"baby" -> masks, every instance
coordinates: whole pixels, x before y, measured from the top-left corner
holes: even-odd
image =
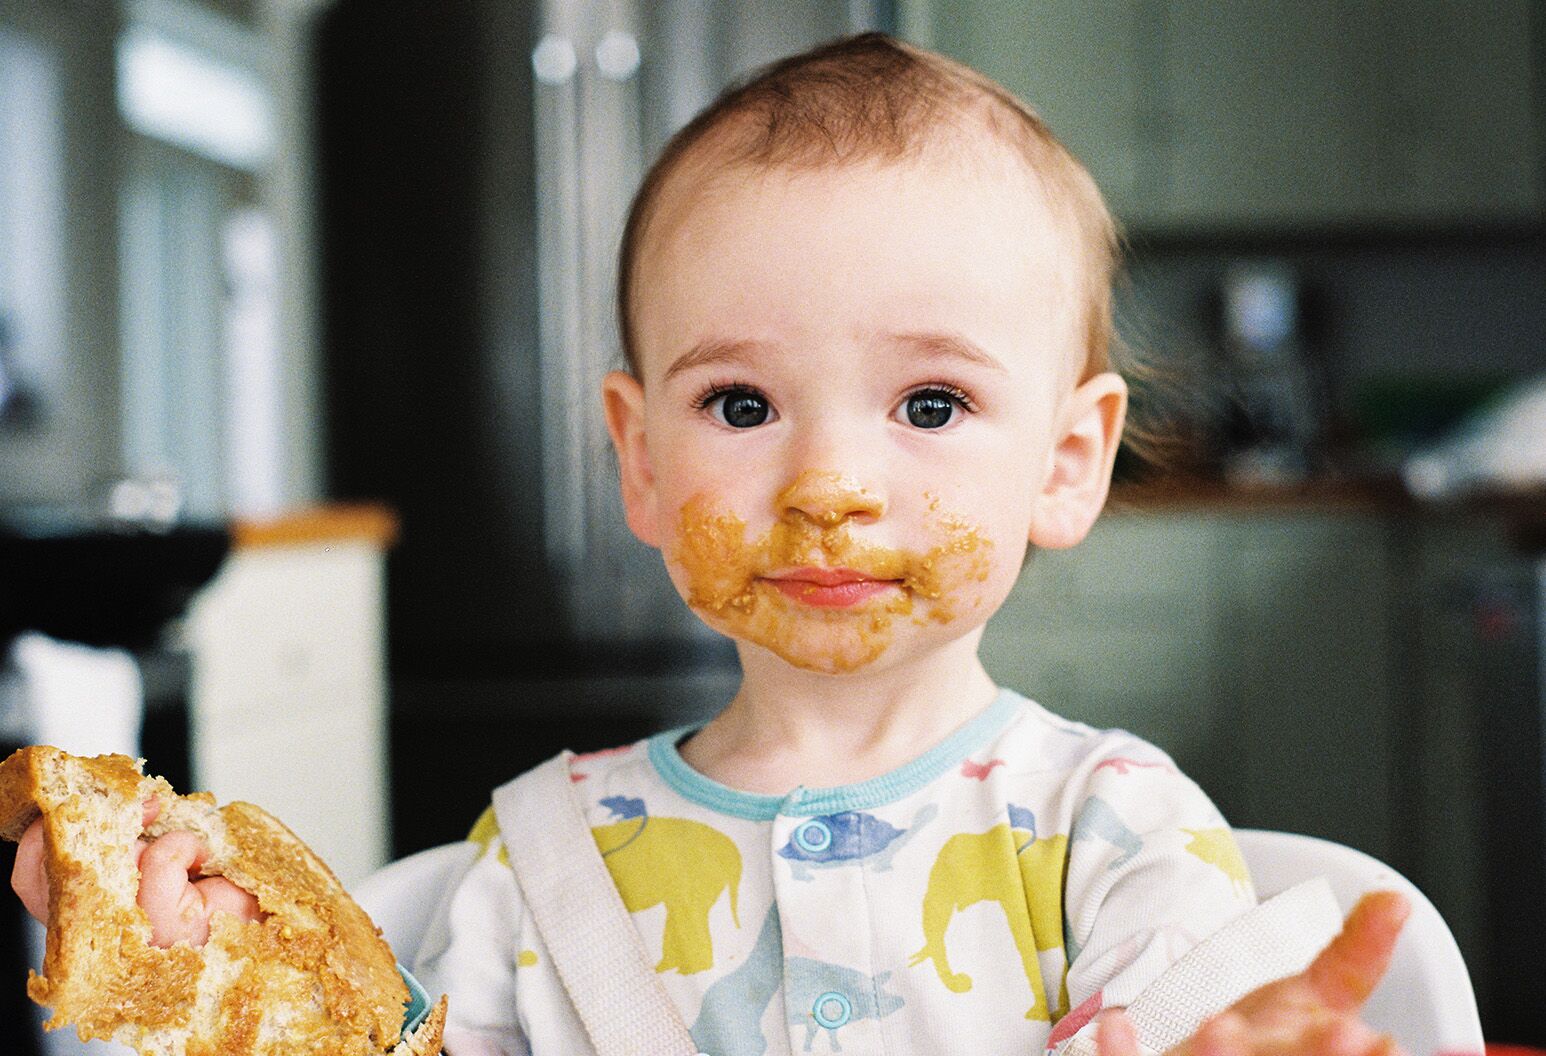
[[[948,59],[869,33],[780,62],[727,93],[674,137],[635,198],[622,244],[618,311],[628,367],[602,383],[630,529],[661,554],[681,597],[710,626],[735,639],[745,677],[738,693],[712,721],[576,760],[572,774],[608,869],[698,1047],[715,1056],[776,1052],[1031,1053],[1095,1036],[1107,1056],[1138,1051],[1121,1009],[1189,948],[1256,904],[1249,876],[1219,812],[1161,751],[1122,731],[1095,731],[996,685],[977,658],[984,625],[1016,584],[1028,547],[1068,548],[1082,541],[1102,508],[1124,423],[1128,390],[1111,365],[1114,226],[1090,177],[1035,116],[996,85]],[[490,812],[470,835],[485,849],[448,893],[414,969],[430,991],[450,994],[449,1056],[582,1053],[589,1046],[524,905]],[[1205,1026],[1186,1048],[1210,1056],[1320,1051],[1349,1056],[1389,1048],[1356,1014],[1387,960],[1405,909],[1396,897],[1366,901],[1310,970],[1251,995]],[[188,881],[198,847],[155,844],[142,861],[144,898],[164,922],[158,938],[199,937],[213,909],[253,913],[221,880]],[[37,914],[41,869],[24,845],[14,883]]]

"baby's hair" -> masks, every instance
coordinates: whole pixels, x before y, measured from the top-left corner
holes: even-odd
[[[632,321],[638,257],[669,180],[691,162],[710,165],[706,174],[746,167],[761,170],[811,170],[869,161],[901,163],[918,159],[930,148],[946,143],[967,157],[986,131],[990,139],[1011,148],[1039,183],[1051,208],[1069,229],[1081,258],[1077,271],[1084,310],[1085,362],[1081,378],[1116,368],[1141,387],[1154,372],[1121,343],[1113,325],[1112,288],[1120,257],[1118,229],[1092,178],[1034,111],[993,81],[958,62],[876,31],[839,39],[755,70],[731,85],[670,139],[647,173],[631,205],[622,236],[617,287],[618,332],[628,370],[642,378]],[[1130,416],[1123,443],[1144,461],[1153,460],[1164,440]]]

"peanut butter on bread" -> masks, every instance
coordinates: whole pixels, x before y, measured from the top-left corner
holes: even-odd
[[[288,828],[258,807],[237,801],[218,808],[210,794],[178,795],[163,778],[143,775],[141,762],[119,755],[79,758],[49,746],[22,748],[0,764],[0,837],[15,841],[40,814],[44,820],[44,850],[49,882],[49,926],[42,974],[31,973],[26,989],[33,1000],[53,1011],[48,1030],[73,1024],[81,1038],[117,1041],[147,1056],[437,1056],[447,1003],[443,996],[423,1024],[407,1038],[399,1038],[407,992],[388,944],[326,865]],[[151,945],[151,923],[137,903],[139,876],[133,852],[136,839],[181,829],[197,833],[211,850],[202,873],[225,877],[257,898],[264,919],[245,923],[224,912],[213,916],[208,943],[197,949],[182,941],[164,949]],[[143,803],[154,797],[161,811],[146,830]]]

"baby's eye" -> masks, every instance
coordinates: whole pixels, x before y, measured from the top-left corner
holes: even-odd
[[[922,429],[940,429],[955,419],[958,410],[971,410],[970,400],[965,393],[952,387],[933,386],[920,389],[908,394],[897,409],[897,419],[903,423]]]
[[[734,428],[747,429],[762,425],[770,419],[772,411],[769,401],[761,394],[754,390],[743,388],[732,388],[709,392],[700,400],[700,407],[708,408],[715,419]]]

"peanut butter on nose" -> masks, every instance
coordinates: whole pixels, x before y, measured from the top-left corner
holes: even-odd
[[[956,603],[967,585],[988,579],[992,542],[965,518],[938,511],[938,497],[929,496],[930,532],[935,544],[922,553],[880,546],[855,537],[852,512],[865,509],[884,510],[883,503],[837,474],[805,474],[775,499],[781,517],[758,539],[747,540],[745,522],[700,495],[688,501],[681,510],[675,558],[686,578],[688,604],[711,626],[735,638],[763,646],[799,668],[838,674],[862,668],[882,655],[896,636],[896,620],[911,617],[914,624],[948,623],[956,617]],[[817,608],[790,598],[763,577],[770,573],[802,567],[848,568],[876,579],[896,580],[900,588],[845,609]],[[823,509],[818,500],[829,496],[839,499]],[[822,495],[822,488],[834,489],[833,496]]]
[[[869,489],[840,473],[820,470],[805,470],[774,499],[775,511],[781,515],[786,511],[799,511],[825,528],[835,528],[849,516],[860,513],[878,517],[884,513],[885,501]]]

